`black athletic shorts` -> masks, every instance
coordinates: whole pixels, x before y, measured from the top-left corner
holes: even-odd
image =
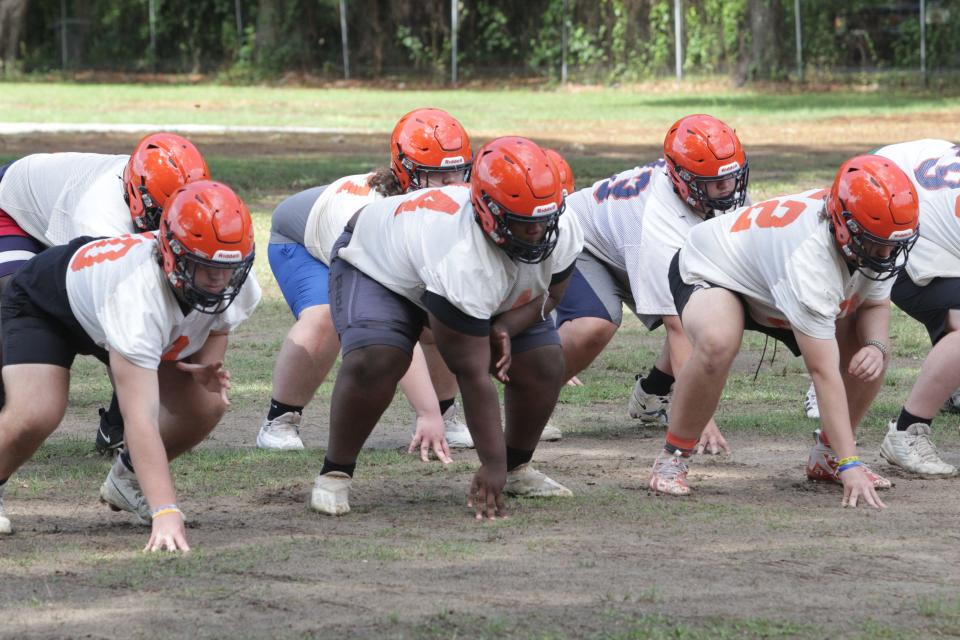
[[[13,278],[0,300],[0,323],[2,331],[3,364],[51,364],[69,369],[76,355],[91,355],[108,364],[108,353],[88,336],[72,312],[66,290],[66,275],[69,261],[79,248],[95,238],[80,237],[65,245],[49,248],[28,262]]]
[[[891,291],[891,299],[900,309],[925,326],[932,344],[936,344],[947,332],[947,319],[949,311],[953,309],[960,309],[960,278],[935,278],[923,287],[915,284],[904,270],[899,274]]]
[[[784,344],[794,356],[800,356],[801,352],[793,331],[788,329],[768,327],[760,324],[751,317],[745,298],[739,292],[731,291],[740,301],[744,310],[745,319],[744,328],[748,330],[756,331],[773,338]],[[679,250],[671,261],[668,275],[670,287],[678,314],[682,318],[683,311],[693,292],[704,287],[700,285],[692,285],[684,283],[679,272]],[[715,287],[723,288],[718,285],[710,284]]]

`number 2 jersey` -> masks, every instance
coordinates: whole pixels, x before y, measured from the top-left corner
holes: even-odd
[[[917,191],[919,202],[919,238],[910,253],[906,266],[907,274],[913,282],[923,287],[936,277],[960,278],[960,164],[960,146],[946,140],[923,139],[883,147],[873,152],[893,161],[909,176]]]
[[[152,232],[95,240],[82,246],[70,257],[66,270],[66,292],[72,312],[83,329],[97,345],[109,351],[116,351],[134,364],[147,369],[156,369],[162,360],[181,360],[198,351],[212,332],[229,332],[252,314],[261,297],[259,285],[251,272],[233,303],[222,314],[204,314],[192,309],[184,313],[157,259],[158,244]]]
[[[680,276],[686,284],[715,285],[742,294],[750,316],[761,325],[779,328],[791,328],[814,338],[828,339],[835,337],[835,321],[857,309],[864,300],[880,300],[889,298],[894,279],[877,282],[866,277],[858,270],[851,270],[843,258],[829,227],[829,221],[820,217],[827,191],[820,189],[764,201],[705,222],[692,229],[679,257]]]
[[[577,221],[565,214],[560,216],[558,244],[550,256],[539,264],[527,264],[514,261],[485,234],[475,219],[468,185],[459,185],[440,188],[426,189],[377,201],[368,205],[358,217],[350,244],[340,250],[338,256],[390,290],[424,309],[423,297],[428,292],[441,297],[468,316],[485,320],[535,299],[544,294],[555,279],[568,274],[582,248],[583,236]]]
[[[14,162],[7,170],[0,185],[0,207],[28,234],[46,246],[62,245],[79,236],[116,236],[131,233],[134,229],[128,206],[125,202],[122,175],[129,156],[85,153],[31,154]]]

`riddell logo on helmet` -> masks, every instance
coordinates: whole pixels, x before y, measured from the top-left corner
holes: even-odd
[[[535,216],[539,215],[552,213],[557,211],[558,207],[556,203],[548,203],[550,204],[540,205],[534,208],[531,214]]]
[[[915,231],[914,229],[903,230],[895,231],[891,233],[888,239],[893,240],[897,240],[910,238],[914,235]]]
[[[456,156],[454,157],[450,157],[444,158],[441,162],[441,167],[454,166],[465,164],[464,158],[461,156]]]
[[[237,250],[228,251],[224,250],[218,250],[211,259],[218,262],[237,262],[243,259],[242,253]]]
[[[730,163],[719,168],[717,174],[718,176],[737,171],[741,168],[738,162],[735,161]]]

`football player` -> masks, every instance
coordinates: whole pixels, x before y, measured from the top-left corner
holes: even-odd
[[[81,237],[43,252],[24,266],[11,281],[2,301],[4,362],[3,375],[9,397],[0,415],[0,531],[10,534],[11,524],[2,508],[2,489],[12,473],[28,459],[61,422],[67,405],[70,369],[76,354],[91,354],[109,365],[127,428],[128,446],[117,458],[100,490],[101,498],[115,510],[129,510],[152,529],[146,550],[189,550],[168,462],[203,441],[219,421],[228,404],[229,374],[222,366],[229,332],[251,315],[260,297],[260,287],[248,275],[254,259],[254,233],[249,213],[243,202],[226,186],[212,181],[195,181],[170,195],[157,232],[98,239]]]
[[[0,294],[14,273],[25,261],[46,247],[62,245],[77,237],[109,237],[156,230],[165,204],[170,195],[186,183],[211,177],[206,162],[193,144],[181,136],[170,133],[153,133],[142,138],[129,156],[86,153],[33,154],[20,159],[0,169]],[[108,410],[100,409],[100,427],[96,441],[96,448],[103,452],[119,450],[123,443],[123,424],[115,393]]]
[[[258,447],[279,450],[304,449],[299,430],[303,411],[337,359],[340,345],[332,320],[327,288],[331,248],[352,216],[366,205],[387,197],[433,187],[466,182],[473,158],[468,135],[457,120],[441,109],[422,108],[404,115],[395,127],[390,140],[391,166],[368,174],[346,176],[328,185],[305,190],[281,202],[273,214],[268,256],[273,273],[296,320],[282,344],[273,373],[272,399],[257,438]],[[418,445],[425,460],[431,447],[442,461],[450,461],[447,447],[471,447],[473,443],[466,427],[456,419],[453,395],[437,403],[422,351],[416,348],[410,370],[400,384],[418,415],[411,451]]]
[[[467,421],[481,464],[471,483],[469,501],[478,519],[504,515],[503,493],[537,496],[566,496],[571,492],[530,465],[540,434],[554,408],[563,380],[563,362],[558,333],[548,315],[563,292],[583,240],[577,222],[563,215],[563,190],[557,169],[536,144],[522,137],[503,137],[488,143],[476,154],[470,184],[431,189],[373,202],[352,219],[332,250],[330,285],[331,310],[344,355],[331,400],[329,447],[311,496],[311,508],[333,516],[349,512],[349,491],[358,453],[394,393],[395,386],[408,366],[413,347],[425,323],[431,327],[440,353],[459,383]],[[501,430],[498,396],[490,374],[505,384],[506,431]]]
[[[663,158],[642,167],[630,169],[572,194],[567,200],[569,215],[577,218],[584,232],[585,248],[577,262],[570,284],[556,311],[568,379],[585,369],[603,350],[620,327],[624,302],[650,330],[664,324],[667,337],[656,363],[645,377],[638,374],[628,406],[629,415],[649,424],[666,424],[670,393],[676,373],[689,356],[690,348],[671,296],[667,274],[671,258],[683,244],[690,230],[703,221],[741,206],[747,198],[748,162],[736,132],[712,116],[698,114],[684,117],[671,126],[665,138]],[[711,417],[700,446],[713,454],[729,447]]]
[[[687,477],[689,457],[717,404],[745,328],[758,330],[784,342],[796,356],[801,354],[819,395],[823,429],[817,431],[806,469],[807,478],[843,483],[843,506],[856,506],[861,499],[875,508],[885,507],[875,491],[891,484],[871,471],[858,457],[853,433],[882,384],[888,357],[889,297],[895,276],[903,269],[908,253],[918,236],[918,205],[916,191],[908,178],[893,162],[878,156],[857,156],[841,165],[830,191],[815,190],[768,200],[696,226],[670,265],[670,285],[685,331],[694,349],[687,364],[678,375],[665,446],[654,462],[649,485],[652,490],[671,495],[688,495]]]
[[[910,177],[916,187],[920,202],[920,235],[904,271],[899,274],[891,292],[891,299],[897,306],[926,327],[932,346],[921,367],[920,373],[897,417],[891,421],[880,449],[881,456],[893,465],[926,477],[942,477],[956,474],[956,467],[942,460],[932,439],[931,423],[942,406],[954,409],[960,380],[960,318],[960,177],[960,147],[948,141],[927,139],[886,146],[873,152],[893,161]]]

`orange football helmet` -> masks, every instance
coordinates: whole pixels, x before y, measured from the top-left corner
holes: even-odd
[[[201,154],[191,142],[181,136],[170,133],[154,133],[146,136],[137,144],[123,172],[124,199],[129,208],[135,229],[139,232],[152,231],[158,228],[162,210],[167,200],[173,192],[189,182],[210,179],[209,169]]]
[[[564,194],[558,170],[541,148],[529,139],[511,136],[498,138],[483,146],[478,153],[471,180],[471,199],[477,221],[492,240],[514,259],[526,263],[538,263],[547,259],[555,249],[559,236],[559,218],[564,209]],[[510,229],[509,222],[545,224],[545,231],[539,241],[531,242],[517,237]]]
[[[834,236],[846,260],[857,266],[866,277],[875,280],[885,280],[895,276],[903,270],[909,252],[919,237],[918,195],[908,176],[892,161],[878,155],[865,155],[852,158],[841,165],[826,201],[826,210],[829,215]]]
[[[565,191],[565,195],[569,195],[573,193],[575,188],[574,174],[569,164],[561,154],[553,149],[545,148],[544,151],[548,158],[553,162],[557,169],[560,177],[561,183]]]
[[[391,135],[391,169],[398,181],[403,192],[426,186],[424,179],[426,173],[439,172],[461,172],[465,183],[469,178],[469,172],[472,161],[472,153],[468,135],[459,122],[445,111],[434,108],[423,108],[409,112],[398,121]]]
[[[229,187],[217,182],[204,180],[189,183],[172,194],[161,218],[159,230],[159,245],[162,267],[178,298],[201,313],[221,313],[230,305],[240,291],[254,261],[255,247],[252,221],[246,205]]]
[[[664,155],[668,173],[675,191],[680,198],[707,219],[744,205],[749,177],[748,161],[736,133],[721,121],[708,115],[698,114],[682,118],[671,126],[664,141]],[[726,181],[732,178],[736,181],[728,195],[709,197],[707,184]]]

